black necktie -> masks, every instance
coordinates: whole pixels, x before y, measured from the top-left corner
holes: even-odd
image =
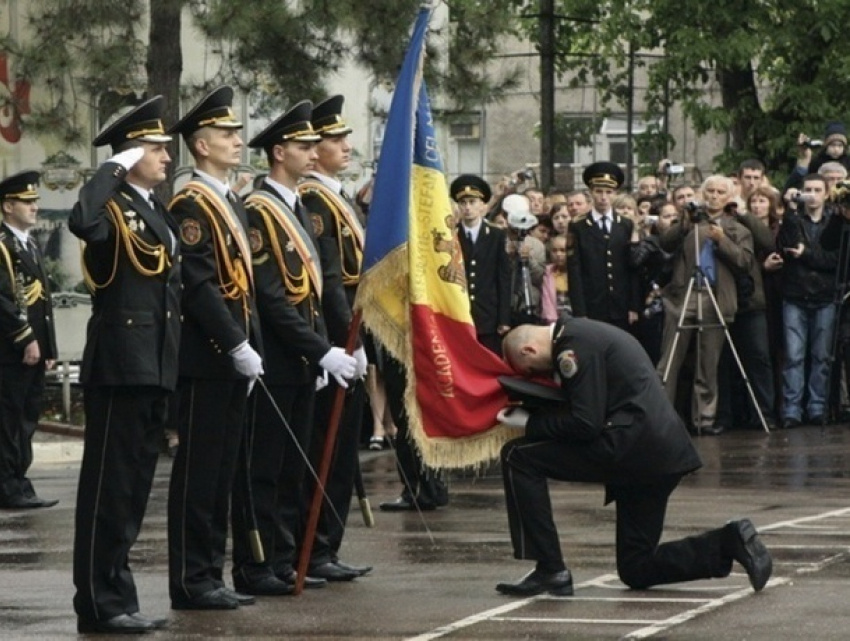
[[[603,232],[607,234],[609,232],[608,217],[603,215],[600,219],[600,227]]]

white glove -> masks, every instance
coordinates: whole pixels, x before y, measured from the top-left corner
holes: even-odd
[[[319,391],[325,388],[328,384],[328,376],[327,371],[323,371],[319,376],[317,376],[315,387],[316,391]]]
[[[367,356],[363,347],[360,347],[353,352],[353,356],[357,363],[357,367],[353,378],[361,379],[365,377],[367,372],[368,364]]]
[[[497,415],[497,421],[505,426],[515,428],[525,428],[529,418],[529,413],[525,409],[514,406],[508,406],[499,411]]]
[[[112,162],[121,165],[124,169],[129,171],[131,168],[141,160],[145,153],[145,149],[142,147],[133,147],[117,154],[108,159],[107,162]]]
[[[354,378],[357,368],[358,363],[354,357],[346,354],[344,349],[337,347],[332,347],[319,362],[320,366],[333,376],[339,385],[344,388],[349,387],[345,379]]]
[[[250,379],[255,379],[264,373],[262,365],[262,359],[246,340],[245,342],[230,351],[234,366],[238,373]]]

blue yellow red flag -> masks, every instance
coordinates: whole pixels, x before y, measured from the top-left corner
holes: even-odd
[[[495,416],[509,401],[496,378],[513,373],[504,362],[477,342],[466,286],[466,277],[425,83],[421,74],[430,9],[421,9],[395,89],[380,153],[366,231],[363,268],[355,306],[361,310],[364,324],[404,367],[407,376],[405,402],[411,433],[428,465],[435,467],[462,467],[480,465],[496,457],[504,441],[517,435],[517,431],[497,424]]]

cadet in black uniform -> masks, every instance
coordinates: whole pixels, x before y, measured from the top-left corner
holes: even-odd
[[[94,138],[94,146],[111,145],[115,153],[82,188],[69,220],[69,229],[86,243],[83,258],[86,281],[92,294],[92,314],[88,326],[81,373],[86,414],[85,444],[77,496],[74,553],[75,608],[80,632],[146,632],[165,626],[165,621],[142,617],[128,560],[129,551],[137,537],[145,511],[167,418],[169,396],[176,387],[180,321],[180,269],[176,224],[151,190],[166,178],[166,167],[170,160],[165,144],[172,139],[165,134],[161,120],[162,96],[156,96],[121,117]]]
[[[510,327],[511,299],[511,264],[506,247],[506,236],[504,231],[484,220],[491,191],[487,182],[475,175],[461,175],[450,184],[450,195],[458,205],[460,222],[457,227],[457,231],[464,262],[472,317],[476,330],[478,341],[497,355],[501,355],[501,338]]]
[[[197,165],[190,181],[176,194],[169,207],[178,222],[183,263],[183,314],[178,405],[179,446],[172,470],[168,505],[169,585],[172,609],[231,609],[254,602],[254,598],[226,588],[223,578],[230,498],[242,439],[247,397],[251,386],[262,373],[261,336],[253,298],[253,279],[247,231],[247,218],[240,199],[229,190],[228,173],[240,163],[243,143],[238,133],[242,126],[232,111],[233,89],[223,85],[206,96],[170,130],[183,135]]]
[[[33,460],[31,440],[37,425],[42,405],[45,371],[53,367],[57,353],[50,289],[39,249],[29,234],[37,219],[39,194],[36,189],[39,178],[38,171],[23,171],[0,182],[0,201],[4,220],[0,234],[0,332],[5,338],[0,343],[0,508],[33,508],[54,506],[58,501],[39,498],[26,474]]]
[[[630,265],[630,244],[633,228],[632,221],[615,213],[612,208],[612,198],[624,181],[623,171],[616,164],[608,162],[596,162],[584,169],[583,178],[591,193],[594,209],[584,217],[570,222],[568,233],[567,262],[570,299],[574,316],[604,321],[626,330],[638,320],[639,312],[643,307],[640,297],[638,274]]]
[[[314,106],[311,117],[312,126],[321,139],[316,146],[317,158],[314,168],[299,186],[298,191],[310,216],[318,247],[325,269],[323,306],[329,320],[328,329],[335,345],[345,345],[352,308],[360,276],[364,236],[357,206],[345,193],[336,176],[349,166],[352,147],[348,137],[352,130],[341,117],[345,97],[337,94]],[[332,463],[325,488],[328,500],[323,502],[310,562],[309,576],[338,580],[347,580],[367,574],[372,568],[368,566],[352,566],[339,560],[339,551],[345,531],[357,469],[360,432],[365,404],[366,390],[362,379],[368,366],[364,347],[358,347],[353,354],[358,364],[354,379],[350,382],[338,430]],[[332,380],[317,396],[314,436],[311,447],[314,466],[318,469],[325,446],[325,437],[337,387]],[[308,506],[316,483],[307,481]],[[346,308],[330,311],[344,301]],[[339,291],[344,291],[344,298],[339,296]]]
[[[250,474],[257,523],[266,558],[263,563],[252,559],[248,536],[249,523],[244,512],[234,514],[233,576],[236,587],[248,593],[270,595],[292,593],[296,578],[295,565],[304,511],[303,491],[307,452],[312,432],[317,377],[323,368],[341,381],[355,374],[356,361],[339,347],[332,347],[327,338],[322,305],[323,273],[310,222],[296,194],[296,185],[316,160],[315,145],[319,138],[310,125],[312,102],[304,101],[291,108],[248,143],[250,147],[265,149],[271,172],[246,200],[253,262],[257,283],[257,305],[265,339],[267,370],[263,378],[268,389],[254,394],[253,413],[254,436],[250,450]],[[324,579],[305,578],[305,587],[314,588],[327,584]],[[236,501],[248,489],[237,485]],[[291,433],[277,414],[282,411]]]
[[[497,418],[507,425],[526,428],[525,436],[506,443],[501,458],[510,529],[515,558],[536,560],[536,568],[517,583],[499,583],[496,590],[507,595],[526,596],[547,592],[561,596],[573,594],[572,577],[563,560],[548,493],[547,478],[605,484],[607,501],[617,502],[617,569],[622,582],[636,590],[667,583],[728,576],[734,559],[743,565],[755,590],[761,590],[768,581],[772,568],[771,558],[750,520],[731,521],[721,528],[659,545],[668,498],[682,477],[702,465],[684,425],[668,400],[655,369],[640,344],[630,335],[607,324],[586,319],[566,319],[552,326],[520,326],[507,335],[504,342],[505,357],[516,372],[527,377],[557,374],[566,400],[549,408],[529,413],[521,408],[505,408]]]

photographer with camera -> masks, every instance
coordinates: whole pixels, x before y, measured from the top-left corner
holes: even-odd
[[[824,249],[819,242],[826,228],[829,216],[824,207],[827,195],[825,178],[816,174],[810,174],[804,178],[797,214],[786,212],[777,237],[778,251],[785,261],[782,271],[783,317],[786,356],[783,368],[783,394],[782,427],[789,428],[801,425],[804,419],[813,424],[821,424],[827,409],[829,363],[836,308],[832,305],[838,253]],[[805,418],[802,407],[804,388],[808,391]],[[806,362],[810,365],[806,381]]]
[[[539,321],[539,312],[542,284],[546,268],[546,249],[544,243],[531,232],[539,224],[539,219],[531,213],[529,200],[523,195],[515,194],[505,198],[501,205],[507,216],[507,235],[506,252],[512,264],[511,271],[511,326],[526,323],[535,323]]]
[[[850,157],[847,153],[847,131],[843,122],[831,122],[826,125],[824,140],[814,140],[805,134],[799,133],[797,144],[797,164],[786,181],[783,192],[787,191],[789,187],[800,188],[804,177],[808,175],[817,173],[823,164],[829,162],[838,162],[850,171]],[[819,150],[814,154],[814,150]]]
[[[505,231],[483,220],[491,194],[489,184],[479,177],[472,175],[461,175],[450,184],[450,195],[458,205],[460,220],[457,230],[465,267],[472,318],[479,342],[497,355],[501,354],[501,337],[510,327],[510,286],[511,268],[509,259],[505,251]]]
[[[568,274],[572,307],[575,316],[608,322],[628,331],[637,320],[642,307],[636,273],[629,265],[629,246],[634,227],[633,222],[613,211],[612,200],[624,181],[624,174],[618,165],[608,162],[597,162],[586,167],[583,173],[583,180],[590,190],[594,208],[585,218],[571,223],[568,232]]]
[[[675,402],[679,372],[687,354],[690,341],[696,331],[699,343],[698,359],[693,387],[691,422],[697,433],[713,435],[723,432],[723,426],[715,424],[718,397],[717,368],[725,337],[719,313],[727,324],[733,322],[738,305],[736,275],[749,274],[754,260],[751,232],[733,218],[724,215],[724,209],[733,197],[734,187],[729,177],[714,175],[706,179],[702,187],[705,204],[690,203],[678,222],[661,236],[661,247],[668,252],[675,252],[671,282],[663,289],[665,310],[662,357],[658,367],[659,374],[666,378],[665,387],[671,402]]]

